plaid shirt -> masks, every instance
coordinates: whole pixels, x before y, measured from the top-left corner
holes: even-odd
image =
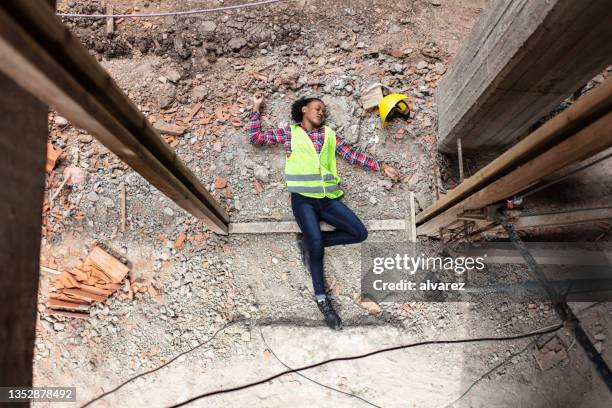
[[[261,125],[261,114],[258,112],[252,112],[250,116],[249,131],[249,140],[250,144],[267,145],[284,144],[287,156],[291,155],[291,132],[289,126],[278,129],[268,129],[262,130]],[[354,164],[377,171],[379,171],[381,163],[372,157],[365,154],[351,146],[342,138],[336,135],[336,153],[346,159],[349,163]],[[309,132],[305,130],[315,146],[317,153],[320,153],[324,142],[324,127],[318,127]]]

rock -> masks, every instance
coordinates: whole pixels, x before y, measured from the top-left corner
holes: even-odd
[[[372,204],[376,204],[377,202],[377,200],[375,196],[370,196],[369,201]]]
[[[392,188],[393,184],[393,183],[391,180],[387,179],[382,179],[381,181],[380,179],[378,185],[388,190]]]
[[[89,201],[94,202],[98,201],[99,200],[99,196],[98,195],[95,191],[92,191],[88,193],[86,197]]]
[[[430,3],[434,6],[441,6],[441,4],[442,4],[440,0],[431,0]]]
[[[428,63],[425,61],[419,61],[416,66],[417,70],[421,70],[426,68],[428,67]]]
[[[230,39],[228,43],[227,44],[233,51],[237,51],[247,45],[247,41],[245,38],[241,37],[235,37],[231,39]]]
[[[207,32],[211,32],[215,31],[217,25],[215,22],[211,21],[202,21],[200,25],[201,32],[202,31]]]
[[[599,74],[593,78],[593,81],[597,83],[601,83],[604,82],[604,78],[603,75]]]
[[[400,73],[404,72],[405,68],[402,64],[397,63],[391,65],[389,71],[396,74],[402,74]]]
[[[372,315],[377,314],[382,312],[382,310],[380,306],[376,303],[374,302],[366,301],[360,303],[360,306],[365,308],[368,312],[368,314]]]
[[[63,323],[57,322],[53,324],[53,329],[57,331],[61,331],[64,330],[65,326]]]
[[[167,77],[170,82],[176,83],[181,79],[181,75],[179,71],[175,69],[170,69],[167,73],[166,77]]]
[[[216,177],[214,183],[215,188],[218,189],[222,189],[226,187],[227,186],[227,182],[224,178],[220,177]]]
[[[64,117],[60,116],[56,116],[55,119],[55,124],[59,126],[65,126],[68,124],[68,120]]]
[[[334,81],[334,88],[340,90],[338,89],[343,89],[346,85],[346,80],[343,78],[339,78]]]
[[[108,208],[114,208],[114,203],[112,199],[108,197],[102,197],[101,202]]]
[[[441,75],[445,73],[446,71],[446,67],[443,63],[439,62],[438,61],[435,65],[434,69],[437,74]]]
[[[88,143],[92,142],[93,138],[91,135],[87,134],[83,134],[78,136],[78,141],[82,143]]]
[[[606,335],[603,333],[598,333],[594,335],[594,339],[598,341],[605,341],[606,339]]]
[[[269,173],[266,167],[260,165],[256,165],[254,169],[254,174],[255,178],[256,178],[263,182],[267,182],[269,179]]]
[[[170,107],[174,101],[176,96],[176,91],[175,87],[169,84],[165,84],[167,85],[161,87],[158,91],[158,99],[160,108],[164,109]]]
[[[173,216],[174,215],[174,211],[169,207],[165,207],[163,211],[165,215],[169,216]]]
[[[251,335],[249,331],[242,333],[241,338],[242,341],[245,342],[250,342],[251,338]]]
[[[203,85],[198,85],[193,88],[192,93],[193,99],[196,101],[200,101],[204,99],[207,93],[206,91],[206,87]]]
[[[161,133],[173,135],[178,136],[182,135],[186,131],[186,127],[167,123],[163,121],[158,121],[153,124],[154,129]]]
[[[351,43],[347,41],[343,41],[340,45],[340,48],[345,51],[351,51],[352,49],[353,48]]]

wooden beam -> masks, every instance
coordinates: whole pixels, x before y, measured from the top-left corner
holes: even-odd
[[[229,234],[253,234],[286,233],[299,233],[300,229],[295,221],[280,221],[276,222],[259,222],[229,223]],[[368,231],[377,231],[406,230],[406,220],[402,219],[384,219],[382,220],[373,220],[365,221],[364,223]],[[333,231],[334,227],[324,222],[321,222],[321,231]]]
[[[416,232],[420,235],[434,236],[438,233],[439,229],[458,222],[458,218],[464,211],[478,209],[507,198],[523,190],[547,175],[578,161],[588,158],[612,146],[612,111],[587,127],[541,154],[505,176],[490,184],[434,218],[419,226]]]
[[[499,148],[512,143],[531,126],[612,62],[612,9],[608,0],[589,0],[577,1],[559,0],[541,1],[516,0],[490,2],[477,21],[468,39],[441,80],[436,94],[438,111],[438,146],[442,152],[453,153],[457,138],[461,138],[464,153],[485,148]]]
[[[32,0],[42,5],[34,5],[30,2],[8,1],[0,2],[0,69],[27,90],[62,113],[76,125],[85,129],[161,191],[183,208],[200,219],[216,233],[227,234],[228,215],[156,132],[150,124],[98,63],[61,23],[49,7],[42,7],[43,0]]]
[[[417,215],[416,223],[420,225],[458,203],[480,189],[536,156],[546,149],[582,129],[589,124],[612,110],[612,77],[607,80],[582,97],[575,103],[567,109],[547,122],[482,169],[449,192],[426,209]]]
[[[2,269],[0,275],[0,386],[32,387],[32,367],[36,320],[36,311],[39,269],[42,210],[45,181],[46,144],[48,133],[48,107],[43,104],[0,72],[0,177],[3,186],[0,190],[0,263]],[[29,403],[21,403],[14,406],[29,406]]]

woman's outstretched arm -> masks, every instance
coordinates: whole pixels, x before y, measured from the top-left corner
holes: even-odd
[[[253,95],[253,112],[250,114],[248,131],[249,133],[249,141],[251,144],[264,145],[284,144],[286,140],[286,129],[262,129],[261,122],[261,113],[263,102],[263,96],[259,91]]]
[[[349,163],[376,171],[382,171],[385,176],[397,181],[401,175],[399,171],[393,167],[376,159],[375,158],[364,153],[352,146],[341,137],[336,134],[336,153],[340,156],[344,157]]]

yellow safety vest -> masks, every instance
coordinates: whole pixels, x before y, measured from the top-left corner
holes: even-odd
[[[313,198],[339,198],[345,193],[339,188],[340,179],[336,170],[336,141],[335,132],[327,126],[324,127],[325,133],[324,143],[318,155],[312,141],[305,131],[298,125],[291,125],[291,154],[287,157],[285,165],[285,178],[289,191]]]

